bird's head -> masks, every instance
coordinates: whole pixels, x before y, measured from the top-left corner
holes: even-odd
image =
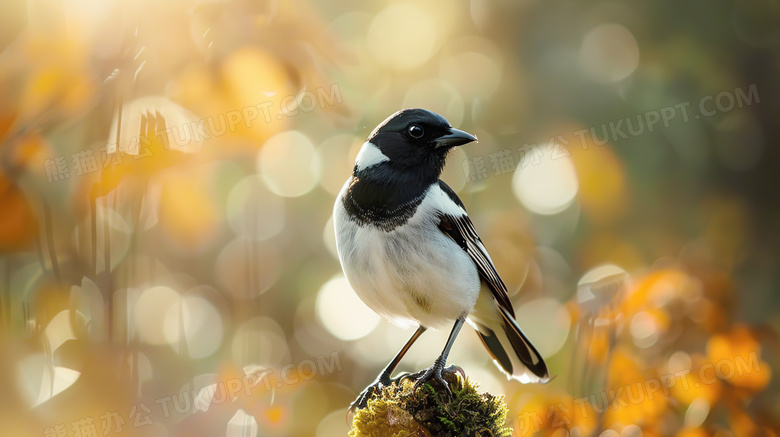
[[[373,130],[356,158],[355,173],[376,166],[385,166],[402,171],[416,171],[429,173],[438,178],[445,164],[447,153],[454,147],[477,141],[476,136],[452,127],[444,117],[428,110],[417,108],[412,108],[399,111],[387,118]]]

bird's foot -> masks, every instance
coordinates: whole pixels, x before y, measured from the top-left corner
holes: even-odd
[[[380,392],[386,387],[396,383],[407,375],[403,375],[392,379],[384,375],[380,375],[376,380],[362,391],[351,405],[348,411],[348,414],[353,414],[356,410],[365,408],[369,400]]]
[[[405,379],[409,379],[415,381],[414,390],[415,392],[426,383],[430,383],[434,381],[443,388],[450,399],[452,398],[452,392],[450,388],[450,385],[444,377],[445,375],[458,373],[464,382],[466,378],[465,373],[459,366],[452,365],[446,368],[437,361],[429,368],[417,373],[409,375],[405,375],[400,378]]]

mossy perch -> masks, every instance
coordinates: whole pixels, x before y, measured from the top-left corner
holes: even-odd
[[[354,416],[349,437],[383,437],[474,436],[487,437],[510,436],[513,430],[504,426],[508,409],[501,396],[495,396],[489,393],[480,394],[477,390],[478,385],[468,378],[464,382],[457,372],[445,372],[444,378],[449,384],[452,395],[452,399],[438,383],[425,383],[414,393],[414,381],[407,379],[383,388],[377,395],[370,399],[366,408],[358,409]]]

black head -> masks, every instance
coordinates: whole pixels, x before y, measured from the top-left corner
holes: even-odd
[[[343,198],[343,204],[349,214],[360,223],[370,223],[389,230],[402,224],[411,217],[427,191],[437,182],[445,163],[447,152],[454,147],[478,140],[472,135],[451,127],[447,120],[438,114],[422,109],[405,109],[390,116],[373,131],[358,153],[353,173]]]
[[[451,127],[448,121],[440,115],[424,109],[414,108],[401,110],[392,115],[376,127],[367,140],[378,148],[382,155],[387,157],[386,165],[400,171],[408,170],[429,173],[438,178],[444,166],[448,152],[454,147],[477,141],[476,137],[468,133]]]

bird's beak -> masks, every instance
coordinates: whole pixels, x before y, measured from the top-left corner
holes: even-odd
[[[477,137],[464,131],[450,127],[450,133],[439,137],[434,140],[435,146],[437,149],[443,147],[453,147],[463,145],[472,142],[478,141]]]

